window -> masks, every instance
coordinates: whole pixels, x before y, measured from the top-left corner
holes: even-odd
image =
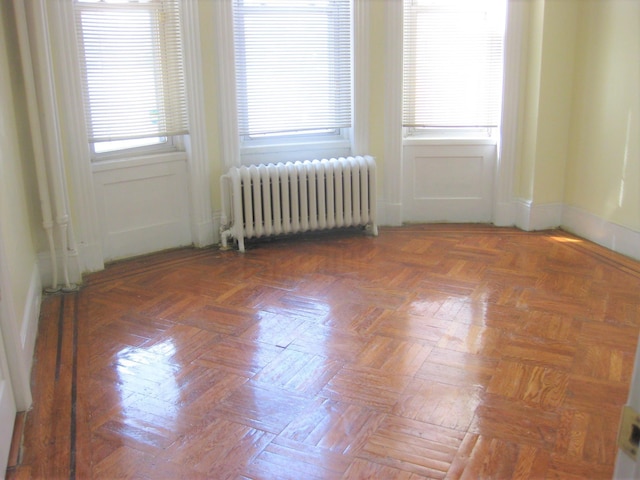
[[[167,148],[173,146],[173,137],[187,133],[187,121],[181,40],[181,31],[178,0],[75,0],[75,16],[79,47],[80,64],[83,81],[83,97],[88,135],[95,158],[108,153],[141,150],[145,153],[151,148]]]
[[[297,145],[319,142],[344,141],[344,129],[351,127],[352,110],[351,99],[351,0],[233,0],[234,40],[239,134],[244,148],[271,146]]]
[[[506,10],[506,0],[404,0],[404,31],[403,124],[408,134],[425,135],[432,133],[448,137],[462,137],[492,130],[499,125],[502,82],[502,62],[503,40]]]

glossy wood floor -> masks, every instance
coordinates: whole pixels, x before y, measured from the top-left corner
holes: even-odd
[[[640,323],[640,264],[559,231],[534,233],[480,226],[430,225],[383,229],[377,239],[353,233],[259,243],[246,252],[184,249],[118,263],[88,278],[80,293],[49,297],[44,301],[33,374],[34,407],[27,415],[20,463],[7,472],[10,479],[34,478],[397,479],[446,478],[610,478],[613,471],[619,413],[627,397]]]

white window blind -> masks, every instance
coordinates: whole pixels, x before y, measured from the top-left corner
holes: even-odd
[[[178,0],[75,0],[76,29],[78,37],[81,72],[83,77],[85,115],[90,143],[160,137],[187,133],[186,103],[181,42],[181,29]]]
[[[405,127],[432,127],[436,128],[477,127],[496,127],[499,122],[502,81],[502,58],[506,0],[404,0],[404,38],[403,123]]]
[[[240,136],[292,134],[304,132],[314,133],[351,126],[351,15],[350,0],[234,0],[234,38],[236,65],[239,129]]]

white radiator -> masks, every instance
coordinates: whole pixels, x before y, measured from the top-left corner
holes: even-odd
[[[240,252],[244,252],[244,239],[343,227],[364,226],[372,235],[377,235],[375,161],[370,155],[335,159],[328,159],[231,168],[221,179],[224,218],[221,235],[222,247],[227,248],[229,238],[236,238]]]

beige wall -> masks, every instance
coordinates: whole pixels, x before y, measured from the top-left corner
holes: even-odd
[[[544,22],[544,0],[539,0],[527,2],[528,12],[528,34],[523,43],[523,53],[525,57],[523,61],[524,78],[520,83],[522,90],[520,98],[521,107],[520,124],[518,128],[518,153],[515,168],[516,177],[514,191],[515,196],[528,200],[533,199],[533,189],[538,123],[538,115],[540,99],[540,86],[543,32]]]
[[[219,189],[220,177],[224,172],[220,138],[218,80],[217,65],[216,38],[214,24],[214,2],[210,0],[198,0],[198,10],[200,17],[200,30],[204,92],[204,112],[206,124],[208,156],[211,162],[212,204],[214,211],[221,209],[221,198]]]
[[[369,130],[369,153],[378,159],[378,170],[382,171],[382,163],[384,159],[384,121],[385,115],[384,110],[385,88],[385,66],[384,57],[386,37],[385,24],[385,4],[387,0],[370,0],[370,72],[369,79],[370,83]]]
[[[575,207],[602,219],[640,232],[640,99],[640,2],[633,0],[530,0],[529,5],[529,31],[527,42],[526,77],[524,84],[522,122],[520,129],[518,162],[516,166],[515,195],[534,204],[565,204]]]
[[[640,2],[633,0],[580,0],[580,9],[572,115],[572,125],[565,186],[565,202],[611,222],[640,232]]]
[[[574,55],[576,42],[577,6],[581,0],[555,0],[545,2],[544,29],[542,49],[540,88],[541,102],[538,113],[538,131],[533,196],[535,203],[558,203],[563,201],[564,191],[565,169],[569,143],[569,134],[571,118],[571,94],[573,86]]]
[[[579,0],[537,0],[529,2],[529,35],[527,41],[526,75],[523,108],[519,156],[520,162],[517,166],[516,196],[537,204],[559,203],[563,201],[566,162],[569,144],[569,134],[571,122],[571,105],[574,74],[574,61],[576,44],[577,14]]]
[[[22,322],[31,276],[37,261],[32,234],[33,226],[37,221],[37,196],[34,184],[34,173],[28,124],[19,57],[17,37],[11,2],[3,1],[0,5],[0,176],[0,223],[3,236],[1,240],[6,255],[7,265],[1,266],[7,269],[11,279],[10,287],[17,321]]]

